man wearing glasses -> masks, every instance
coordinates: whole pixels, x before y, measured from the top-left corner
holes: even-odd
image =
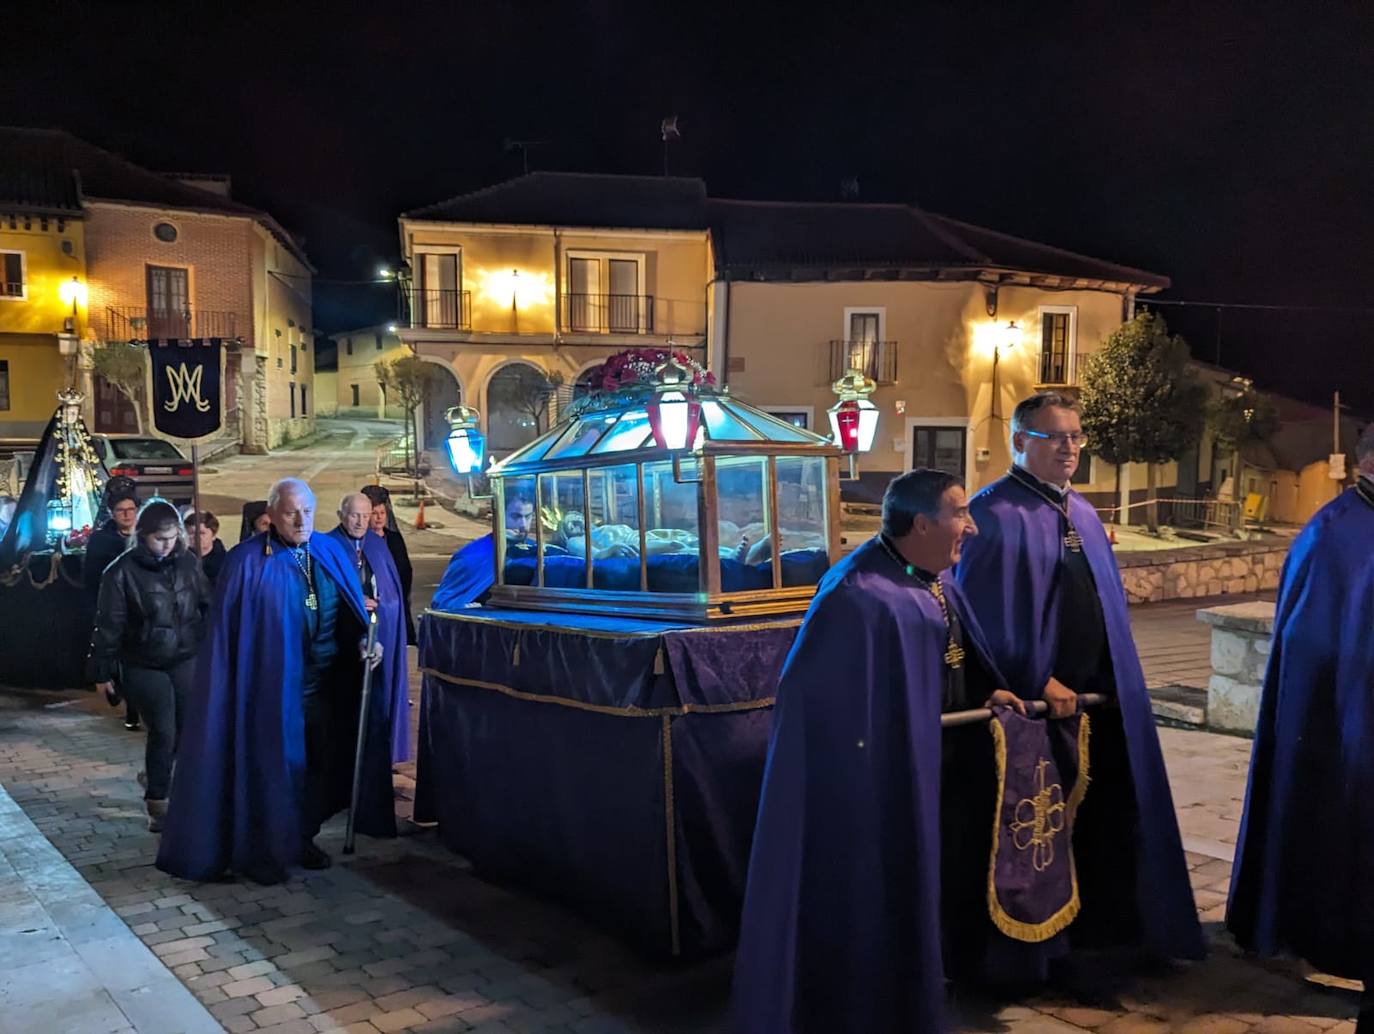
[[[1044,979],[1051,958],[1077,948],[1137,947],[1156,958],[1200,958],[1204,949],[1161,751],[1127,614],[1124,593],[1110,543],[1094,508],[1070,487],[1085,442],[1075,400],[1056,392],[1041,392],[1018,403],[1011,420],[1012,469],[972,497],[969,510],[981,533],[965,545],[956,575],[987,638],[992,658],[1013,691],[1028,699],[1041,697],[1056,719],[1076,712],[1079,693],[1102,693],[1114,698],[1113,706],[1096,709],[1091,716],[1091,786],[1077,817],[1073,838],[1082,911],[1063,935],[1041,945],[1010,945],[1019,954],[1016,977]],[[1073,969],[1060,974],[1079,984]]]

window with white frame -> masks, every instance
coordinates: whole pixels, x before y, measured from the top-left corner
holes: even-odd
[[[3,275],[0,279],[0,300],[24,300],[26,296],[25,265],[25,254],[21,251],[0,251],[0,261]]]
[[[1038,383],[1048,385],[1071,385],[1074,374],[1076,343],[1076,306],[1041,306],[1039,310],[1041,329],[1041,349],[1039,379]]]
[[[645,293],[645,263],[643,254],[569,251],[567,261],[565,316],[568,331],[588,333],[649,333],[653,332],[651,302]]]
[[[417,326],[454,329],[462,327],[464,314],[461,295],[462,273],[461,248],[428,248],[416,246],[416,254],[418,279],[416,303],[412,319]]]
[[[857,369],[880,384],[894,383],[896,379],[896,360],[895,349],[886,337],[886,312],[884,307],[845,307],[843,315],[842,337],[831,342],[831,380],[837,379],[850,369]]]

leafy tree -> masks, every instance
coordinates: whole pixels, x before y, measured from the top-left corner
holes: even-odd
[[[494,410],[500,407],[510,408],[521,414],[530,416],[534,424],[536,435],[547,429],[551,403],[564,379],[561,373],[544,373],[529,366],[522,365],[514,368],[509,375],[494,378],[488,390],[488,404]]]
[[[143,399],[148,360],[146,348],[126,342],[110,342],[101,346],[92,348],[90,354],[93,371],[121,393],[132,405],[136,419],[138,432],[142,434],[144,430],[144,418]]]
[[[407,465],[412,474],[418,474],[419,462],[418,452],[419,441],[416,423],[416,413],[425,396],[428,385],[438,372],[435,366],[414,355],[403,355],[390,360],[380,360],[374,364],[374,370],[384,391],[399,400],[403,410],[404,444]]]
[[[1152,532],[1157,530],[1156,465],[1174,460],[1199,440],[1205,420],[1207,389],[1188,369],[1189,350],[1181,337],[1169,334],[1165,320],[1154,312],[1143,312],[1113,332],[1100,350],[1085,358],[1080,399],[1083,427],[1095,453],[1116,466],[1119,485],[1121,463],[1147,463],[1148,489],[1147,525]]]
[[[1235,386],[1211,402],[1207,409],[1207,418],[1218,448],[1233,452],[1232,498],[1238,502],[1242,501],[1243,450],[1247,445],[1267,442],[1280,428],[1280,420],[1276,406],[1266,395],[1254,389],[1250,381],[1243,378],[1237,381]]]

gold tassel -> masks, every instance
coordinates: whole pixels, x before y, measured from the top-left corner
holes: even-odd
[[[663,653],[663,647],[660,645],[655,655],[654,670],[654,675],[662,675],[665,671],[665,665]]]
[[[512,666],[516,667],[520,666],[520,643],[517,637],[515,644],[512,657]]]

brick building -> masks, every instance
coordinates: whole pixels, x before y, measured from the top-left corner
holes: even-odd
[[[85,348],[98,348],[110,342],[156,338],[219,337],[227,343],[226,435],[248,452],[262,452],[313,431],[315,391],[311,315],[311,267],[300,245],[268,214],[231,199],[228,177],[175,175],[152,172],[63,132],[0,128],[0,158],[24,170],[31,190],[76,195],[84,228],[88,317],[80,332]],[[88,420],[97,431],[133,431],[138,426],[131,403],[87,369],[82,372],[88,394]]]

